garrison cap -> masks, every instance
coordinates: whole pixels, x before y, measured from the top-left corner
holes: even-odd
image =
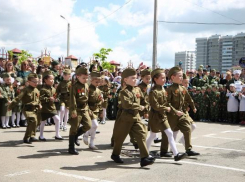
[[[47,71],[45,71],[42,75],[43,78],[49,75],[53,75],[53,72],[49,70]]]
[[[176,66],[177,67],[173,67],[169,70],[168,77],[169,78],[171,78],[172,75],[180,71],[182,71],[181,68]]]
[[[87,75],[88,75],[88,71],[87,68],[83,67],[78,67],[80,68],[76,69],[76,75],[82,75],[80,74]]]
[[[197,86],[196,91],[200,91],[201,89],[202,88],[198,87]]]
[[[3,80],[5,78],[10,78],[11,77],[10,74],[6,73],[3,73],[2,76]]]
[[[51,62],[52,67],[53,66],[55,66],[59,64],[59,62],[54,60]]]
[[[126,78],[130,76],[133,76],[137,74],[135,69],[131,68],[126,68],[122,73],[122,78]]]
[[[141,77],[143,77],[147,75],[151,75],[151,71],[149,69],[145,69],[140,72]]]
[[[65,74],[71,74],[71,70],[69,69],[64,69],[63,72]]]
[[[101,76],[100,72],[96,71],[94,71],[90,73],[91,78],[96,78],[100,79],[101,77]]]
[[[211,69],[211,72],[216,72],[216,69]]]
[[[28,75],[28,79],[37,78],[38,78],[38,75],[35,73],[31,73]]]
[[[160,73],[164,73],[164,70],[159,68],[154,69],[151,73],[151,76],[152,78],[156,75]]]

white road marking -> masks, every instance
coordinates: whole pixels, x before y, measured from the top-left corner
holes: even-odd
[[[113,181],[102,180],[94,178],[90,178],[90,177],[83,176],[72,174],[65,173],[52,170],[44,169],[46,170],[41,170],[46,173],[50,173],[59,175],[63,176],[72,177],[78,179],[89,181],[102,182],[111,182]]]
[[[193,145],[193,147],[203,148],[210,149],[220,150],[231,151],[241,152],[245,152],[244,150],[231,149],[227,148],[214,147],[202,146],[197,145]]]
[[[23,171],[10,174],[4,176],[9,177],[18,176],[31,173],[29,170],[25,170],[27,171]]]
[[[178,163],[181,163],[195,165],[209,167],[215,168],[228,170],[240,172],[245,172],[245,169],[242,169],[230,167],[216,165],[208,164],[200,163],[185,161],[181,160],[183,161],[178,161]],[[164,160],[160,159],[162,161],[168,162],[169,164],[169,162],[173,163],[177,163],[176,162],[168,160]]]
[[[219,139],[232,140],[239,140],[239,141],[243,139],[232,138],[222,137],[217,137],[214,135],[218,135],[216,134],[209,134],[207,135],[203,135],[204,137],[213,138]]]
[[[239,130],[245,130],[245,128],[238,128],[240,129],[236,129]]]
[[[239,131],[230,130],[228,131],[224,131],[220,133],[245,133],[245,132]]]

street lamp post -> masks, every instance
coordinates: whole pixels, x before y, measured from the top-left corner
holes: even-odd
[[[156,68],[157,60],[157,2],[159,1],[155,0],[154,7],[154,20],[153,35],[153,56],[152,65],[152,69],[155,69]]]
[[[60,15],[60,17],[66,20],[68,24],[67,37],[67,58],[69,56],[70,46],[70,24],[66,18],[64,16]]]

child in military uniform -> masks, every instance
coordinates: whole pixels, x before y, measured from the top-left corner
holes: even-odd
[[[63,140],[63,139],[60,135],[59,131],[60,123],[60,119],[57,113],[56,107],[54,102],[57,101],[56,94],[56,90],[53,86],[54,82],[54,77],[51,71],[45,71],[43,74],[43,84],[44,84],[40,91],[40,99],[42,106],[41,112],[41,116],[42,120],[40,126],[40,133],[39,140],[43,141],[47,141],[46,140],[43,135],[45,124],[47,119],[52,118],[54,118],[53,119],[55,123],[55,133],[56,131],[55,139],[58,140]]]
[[[26,118],[28,123],[27,126],[25,135],[23,140],[25,144],[26,143],[31,144],[33,140],[34,141],[37,141],[37,139],[35,138],[37,122],[37,115],[38,109],[42,107],[40,103],[39,97],[40,93],[36,87],[37,87],[38,79],[38,75],[33,73],[30,73],[28,76],[28,86],[22,90],[22,91],[11,103],[8,107],[9,111],[10,110],[15,107],[18,103],[22,101],[23,105],[24,103],[23,109],[22,111]]]
[[[79,140],[78,142],[78,137],[83,134],[87,132],[91,127],[91,119],[89,115],[89,108],[88,104],[89,92],[89,88],[87,83],[88,75],[88,71],[87,69],[83,67],[79,67],[76,71],[76,79],[75,83],[72,83],[72,86],[70,90],[70,106],[69,110],[71,117],[69,123],[71,126],[69,136],[69,147],[68,152],[73,155],[77,155],[79,154],[77,150],[75,150],[74,142],[78,147],[80,144]],[[78,127],[81,125],[82,123],[82,127]]]
[[[8,73],[4,73],[2,76],[3,78],[4,84],[1,88],[0,86],[0,94],[1,92],[0,99],[0,107],[1,105],[0,113],[2,124],[2,129],[11,128],[9,125],[9,119],[11,115],[12,117],[12,110],[8,110],[7,108],[10,103],[11,103],[14,98],[15,93],[13,87],[13,85],[11,83],[11,77]]]
[[[167,118],[166,113],[170,112],[171,108],[169,106],[167,102],[167,94],[165,90],[163,88],[164,83],[165,85],[166,77],[163,69],[154,69],[151,74],[153,84],[154,82],[154,86],[151,90],[149,94],[149,103],[151,107],[151,109],[149,113],[149,126],[152,132],[156,133],[158,132],[162,132],[162,136],[166,134],[172,151],[174,155],[174,161],[178,161],[185,157],[187,155],[184,153],[182,154],[178,152],[175,141],[174,141],[172,129],[171,131]],[[166,144],[162,142],[162,146]]]
[[[13,108],[12,113],[12,126],[14,127],[18,126],[16,127],[20,127],[20,116],[22,107],[22,103],[20,102]],[[17,77],[14,82],[13,85],[15,92],[15,97],[19,97],[18,96],[23,88],[25,87],[21,86],[23,82],[23,79],[19,77]],[[15,123],[15,119],[16,121],[16,126]]]
[[[98,90],[98,85],[99,87],[101,77],[99,72],[91,72],[90,75],[91,79],[91,83],[89,87],[89,95],[88,102],[92,124],[91,128],[83,135],[83,140],[86,145],[89,143],[89,148],[94,150],[98,149],[94,144],[95,134],[96,136],[96,130],[98,126],[98,121],[97,121],[99,113],[99,107],[103,101],[103,97],[101,92],[99,88]],[[90,143],[88,141],[89,134],[91,136],[90,141]]]
[[[106,123],[105,119],[106,121],[106,112],[108,105],[108,98],[112,97],[110,95],[109,83],[108,79],[103,76],[102,75],[101,84],[99,87],[99,88],[102,92],[104,100],[101,106],[102,108],[102,113],[100,112],[102,116],[100,124],[104,124]]]
[[[227,107],[229,122],[232,123],[236,123],[238,118],[237,116],[239,107],[238,97],[238,93],[236,91],[235,86],[234,84],[230,84],[230,92],[227,88],[227,92],[226,96],[230,99],[228,99]]]
[[[201,123],[203,120],[203,122],[207,121],[207,111],[209,104],[209,96],[205,93],[206,91],[206,87],[202,87],[201,89],[201,93],[199,99],[198,97],[199,101],[199,116]]]
[[[63,79],[59,84],[57,87],[56,92],[59,98],[60,102],[60,128],[64,131],[68,130],[67,129],[67,124],[69,113],[70,97],[71,77],[71,70],[69,69],[65,69],[63,72]]]
[[[137,143],[139,147],[140,151],[141,162],[140,163],[141,167],[153,164],[155,159],[150,157],[146,146],[145,139],[146,132],[145,127],[141,120],[139,113],[139,110],[144,110],[144,106],[140,106],[140,93],[135,91],[135,89],[137,78],[136,72],[133,68],[128,68],[123,71],[122,76],[122,81],[125,82],[126,86],[127,87],[120,91],[120,96],[122,112],[119,117],[115,123],[113,134],[114,138],[114,148],[111,157],[116,163],[123,163],[123,161],[119,156],[121,152],[122,145],[127,135],[131,132],[136,139]]]
[[[183,73],[180,67],[174,67],[172,68],[171,68],[168,74],[168,78],[172,79],[173,84],[167,89],[167,100],[171,108],[171,111],[167,114],[169,123],[172,130],[175,131],[176,126],[184,135],[185,143],[185,147],[187,155],[190,156],[200,155],[200,154],[192,150],[191,139],[191,128],[190,124],[186,115],[183,111],[184,104],[188,103],[193,110],[194,114],[196,111],[196,109],[193,101],[187,91],[183,86],[181,86],[183,78]]]

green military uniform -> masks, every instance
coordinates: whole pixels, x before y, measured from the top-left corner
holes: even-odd
[[[95,85],[90,84],[89,87],[89,95],[88,100],[89,110],[91,111],[90,113],[91,119],[97,119],[99,114],[100,108],[101,105],[103,100],[103,96],[101,90],[94,86]],[[100,79],[100,73],[98,72],[91,72],[90,76],[92,77],[96,77],[96,78]]]
[[[24,138],[24,142],[29,140],[30,138],[34,138],[36,133],[37,119],[37,113],[39,109],[40,105],[40,101],[39,99],[40,93],[37,88],[36,88],[29,86],[22,90],[22,91],[12,102],[9,106],[8,108],[11,109],[16,106],[19,102],[21,102],[25,105],[23,107],[23,112],[25,116],[28,123],[26,130],[26,132]],[[34,74],[32,73],[28,75],[28,79],[30,80],[33,78],[38,78],[37,74]]]
[[[108,85],[106,84],[107,85],[102,85],[98,87],[101,91],[103,95],[104,100],[101,105],[100,109],[100,113],[99,115],[101,116],[103,112],[103,108],[106,109],[107,109],[108,105],[108,98],[110,94],[110,90]],[[100,117],[101,123],[101,124],[105,124],[102,117],[101,119]],[[105,79],[103,76],[102,79]]]
[[[208,77],[205,75],[199,75],[199,74],[194,78],[193,79],[192,85],[198,87],[206,86],[204,85],[209,83]],[[198,69],[198,70],[199,71],[201,68]]]
[[[222,85],[219,85],[219,88],[221,88],[220,92],[220,96],[219,109],[219,121],[222,122],[226,122],[227,120],[227,100],[228,98],[226,96],[226,91],[224,91],[224,87],[225,89],[227,88]]]
[[[23,79],[19,77],[18,76],[15,80],[21,85],[16,85],[18,86],[14,87],[15,95],[16,98],[21,92],[21,89],[20,88],[23,82]],[[19,103],[11,110],[16,113],[21,112],[22,108],[22,103],[21,102],[17,102]]]
[[[195,104],[196,109],[197,107],[197,112],[193,114],[194,121],[195,120],[199,120],[199,111],[200,107],[199,109],[200,99],[199,100],[200,96],[201,93],[200,92],[201,88],[199,87],[198,87],[196,88],[196,92],[193,96],[193,100]]]
[[[151,109],[149,113],[149,126],[152,132],[156,133],[161,132],[162,134],[161,149],[161,153],[166,153],[168,150],[168,139],[164,131],[165,130],[169,128],[170,128],[167,117],[166,113],[167,111],[167,107],[169,107],[169,105],[167,101],[167,93],[163,88],[162,86],[158,85],[154,85],[149,94],[149,103],[151,107]],[[161,69],[154,69],[151,74],[153,79],[154,75],[155,75],[159,73],[163,73],[163,70]]]
[[[74,146],[74,142],[76,145],[80,145],[78,141],[78,137],[87,131],[91,128],[91,118],[90,118],[88,110],[89,110],[88,103],[89,92],[89,88],[87,83],[83,84],[81,82],[77,81],[76,82],[72,84],[70,91],[70,106],[69,111],[70,109],[70,115],[74,114],[78,116],[74,118],[70,118],[69,122],[71,126],[69,136],[69,153],[72,154],[78,155],[78,153],[75,149]],[[88,70],[85,68],[81,67],[76,70],[76,75],[88,75]],[[83,126],[79,128],[80,124]]]
[[[121,152],[122,145],[127,135],[131,132],[136,139],[138,145],[140,150],[141,162],[150,155],[149,154],[146,145],[145,141],[146,139],[146,131],[145,126],[141,121],[141,119],[139,113],[140,107],[141,109],[140,100],[141,95],[138,91],[137,92],[133,86],[127,85],[120,93],[120,98],[121,102],[122,112],[115,123],[113,135],[114,137],[114,147],[113,151],[112,156],[111,156],[114,161],[118,163],[122,163],[123,162],[120,158],[119,156]],[[134,69],[128,68],[123,71],[122,75],[123,79],[128,77],[131,76],[136,75],[136,71]],[[152,165],[153,161],[151,161]]]
[[[220,97],[219,99],[220,92],[217,96],[217,91],[211,91],[210,98],[210,111],[211,121],[216,122],[218,120],[219,110],[218,105],[219,107],[219,103]],[[212,87],[217,87],[214,85],[212,85]]]
[[[70,102],[70,95],[71,81],[69,80],[62,80],[57,87],[56,92],[57,95],[60,101],[60,105],[62,106],[66,106],[64,107],[69,108]],[[67,69],[62,72],[66,74],[71,74],[71,70]]]
[[[171,128],[173,131],[177,126],[183,134],[185,141],[185,149],[188,151],[192,149],[191,140],[191,130],[187,115],[183,114],[182,116],[179,116],[175,113],[178,111],[182,111],[183,113],[184,103],[188,103],[194,111],[195,107],[195,106],[193,101],[185,88],[176,83],[173,83],[167,90],[167,96],[168,94],[167,100],[171,108],[171,109],[170,113],[167,113],[168,120]],[[168,78],[170,78],[175,73],[176,73],[182,70],[178,67],[174,67],[169,70]]]
[[[15,95],[15,92],[13,87],[12,84],[5,84],[7,83],[3,84],[0,88],[1,97],[0,98],[0,116],[12,116],[12,110],[8,110],[7,107],[9,102],[10,102],[14,99]],[[2,75],[3,79],[12,77],[8,74],[6,73]]]
[[[112,82],[111,85],[111,93],[110,91],[111,98],[109,99],[108,100],[107,114],[107,118],[111,120],[114,120],[116,117],[118,109],[118,95],[117,90],[118,84],[114,82]]]
[[[216,76],[215,77],[216,70],[214,69],[212,69],[211,72],[214,72],[214,76],[211,76],[211,73],[208,77],[209,85],[216,84],[214,85],[218,85],[220,81],[220,78]]]
[[[207,111],[209,104],[210,100],[208,95],[204,92],[204,94],[202,93],[200,93],[199,97],[197,99],[199,102],[199,106],[198,111],[199,109],[199,115],[200,121],[206,121],[207,119]],[[202,87],[202,89],[201,87],[202,91],[206,91],[206,87]]]
[[[57,111],[55,105],[56,104],[52,101],[50,101],[50,97],[55,97],[53,98],[57,99],[56,90],[53,86],[51,86],[44,84],[40,91],[40,99],[42,106],[41,113],[41,117],[42,121],[44,121],[48,119],[53,117],[53,116],[57,115]],[[43,78],[44,78],[49,75],[52,75],[52,73],[51,71],[47,71],[43,73]]]

